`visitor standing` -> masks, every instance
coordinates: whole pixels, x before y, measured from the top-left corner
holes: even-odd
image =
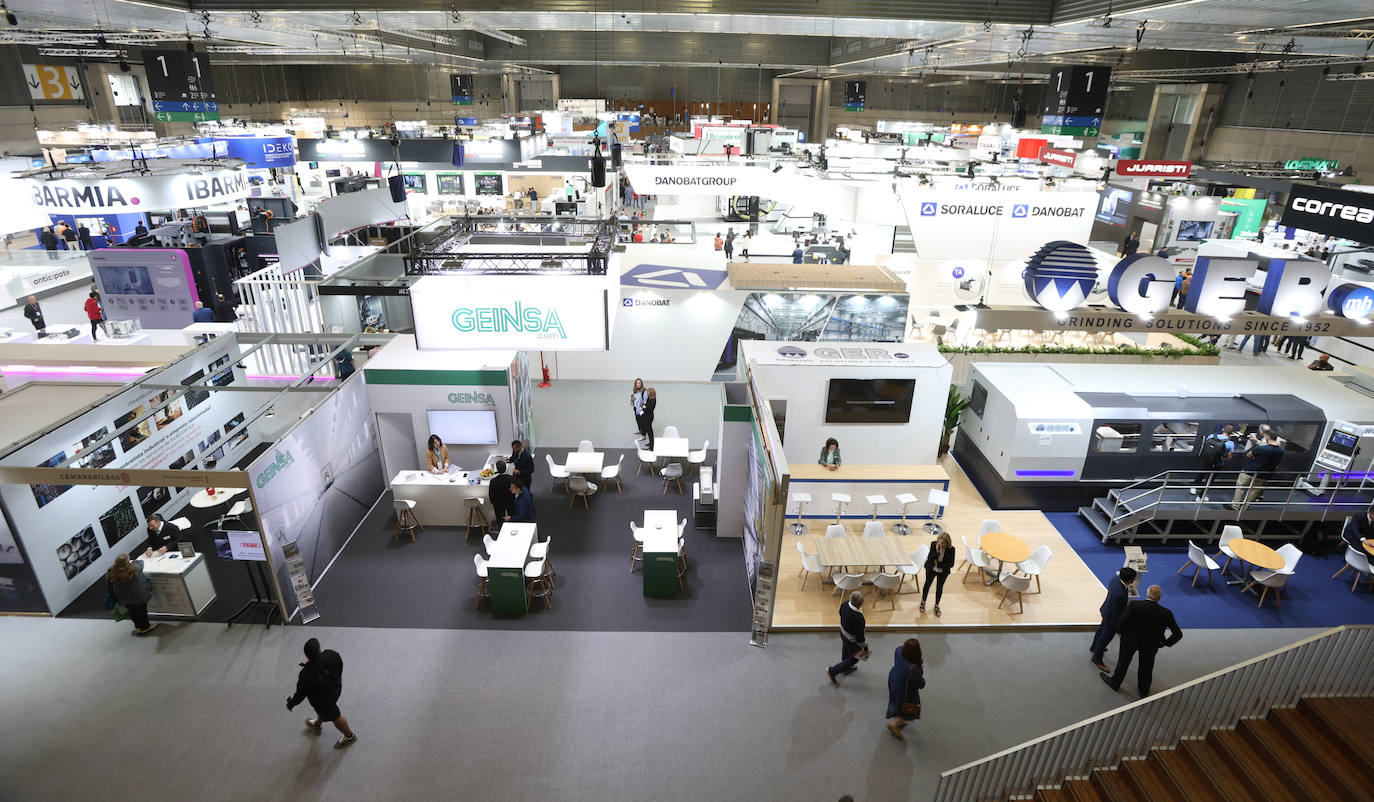
[[[93,290],[84,305],[84,310],[89,318],[92,339],[96,340],[97,327],[104,323],[103,312],[98,293]]]
[[[865,637],[865,620],[862,610],[864,598],[862,591],[854,590],[848,600],[839,607],[842,658],[840,662],[827,668],[828,677],[833,684],[837,684],[836,675],[856,672],[858,661],[868,658],[869,650]]]
[[[949,535],[942,531],[932,543],[925,562],[925,584],[923,588],[919,612],[924,613],[932,583],[936,587],[934,613],[937,617],[941,616],[940,604],[945,582],[951,572],[955,562],[955,552]]]
[[[643,415],[644,433],[647,440],[647,447],[650,452],[654,449],[655,439],[653,428],[657,401],[656,400],[656,388],[650,387],[646,389],[647,396],[644,406]]]
[[[509,485],[512,496],[512,510],[509,516],[509,521],[513,523],[536,523],[536,515],[530,491],[525,482],[517,478]]]
[[[911,637],[894,650],[894,663],[889,672],[888,682],[889,698],[886,713],[887,721],[886,728],[896,739],[905,740],[901,731],[912,720],[920,718],[921,710],[920,691],[926,684],[923,672],[923,660],[919,640]]]
[[[723,248],[726,261],[731,261],[733,257],[735,234],[732,229],[727,229],[727,233],[724,242]]]
[[[28,319],[40,336],[45,332],[46,324],[42,310],[34,295],[29,295],[23,309],[23,315]]]
[[[641,378],[635,378],[632,386],[631,401],[632,411],[635,419],[637,439],[646,439],[644,419],[643,421],[644,406],[647,399],[647,391]]]
[[[40,233],[39,238],[40,243],[46,251],[49,258],[55,260],[59,258],[57,251],[58,247],[58,237],[50,227],[44,227]]]
[[[107,603],[112,609],[114,604],[108,604],[111,598],[126,608],[133,623],[135,635],[146,635],[157,627],[157,623],[150,623],[148,617],[148,605],[152,591],[151,584],[143,572],[141,562],[130,559],[127,554],[118,554],[113,565],[107,572]]]
[[[1114,579],[1108,583],[1107,596],[1100,608],[1101,619],[1090,648],[1092,655],[1091,660],[1094,666],[1104,673],[1110,671],[1104,660],[1106,650],[1117,633],[1117,624],[1129,601],[1130,586],[1137,578],[1137,571],[1130,567],[1123,567]]]
[[[752,236],[750,232],[746,231],[743,235],[741,243],[741,254],[745,261],[748,262],[750,257],[750,247]]]
[[[513,472],[532,494],[535,470],[535,464],[533,458],[528,449],[524,447],[523,443],[518,439],[511,442],[512,453],[506,460],[514,468]]]
[[[1158,650],[1163,647],[1171,647],[1182,639],[1182,633],[1171,611],[1159,604],[1162,593],[1161,586],[1153,585],[1146,590],[1146,599],[1129,602],[1117,624],[1117,630],[1120,635],[1120,647],[1117,665],[1114,674],[1100,673],[1099,678],[1115,691],[1119,690],[1132,660],[1138,653],[1137,685],[1141,698],[1147,697],[1150,693],[1154,663]],[[1165,638],[1166,630],[1171,634]]]
[[[504,460],[498,460],[494,466],[495,473],[489,483],[488,496],[494,515],[490,527],[491,533],[498,533],[502,525],[514,511],[514,494],[511,486],[515,481],[514,477],[506,473],[507,466]]]
[[[81,250],[86,251],[94,250],[93,240],[89,227],[83,222],[78,228],[78,237]]]
[[[1231,424],[1225,424],[1219,434],[1215,432],[1207,436],[1203,441],[1198,457],[1200,471],[1194,480],[1195,486],[1190,489],[1190,493],[1195,496],[1205,493],[1205,488],[1210,486],[1214,479],[1214,473],[1224,469],[1235,450],[1234,434],[1236,427]],[[1202,500],[1206,501],[1205,494]]]
[[[1250,434],[1251,447],[1246,450],[1247,463],[1237,478],[1237,486],[1232,502],[1226,506],[1233,510],[1239,510],[1258,499],[1284,454],[1277,432],[1270,428],[1261,429],[1262,438],[1257,438],[1255,434]]]
[[[324,721],[331,722],[343,736],[333,745],[337,750],[356,742],[357,738],[338,706],[342,688],[343,662],[340,655],[333,650],[322,650],[317,639],[312,637],[304,645],[305,663],[301,664],[295,693],[286,700],[286,708],[291,710],[302,701],[308,700],[317,716],[305,720],[306,727],[316,733],[320,732]]]

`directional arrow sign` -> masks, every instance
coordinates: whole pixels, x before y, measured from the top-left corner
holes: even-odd
[[[51,65],[36,65],[24,64],[23,68],[26,84],[31,98],[35,100],[81,100],[84,94],[80,76],[75,66]]]

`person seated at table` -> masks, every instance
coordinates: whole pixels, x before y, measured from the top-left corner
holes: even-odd
[[[489,498],[494,514],[490,527],[492,532],[499,532],[502,523],[506,521],[514,511],[514,502],[512,486],[517,480],[506,472],[507,466],[504,460],[498,460],[494,466],[495,473],[489,483]]]
[[[517,478],[512,481],[510,488],[512,499],[512,511],[506,519],[514,523],[535,523],[535,512],[530,492],[522,480]]]
[[[521,480],[532,494],[535,465],[533,458],[528,449],[524,448],[523,443],[518,439],[511,442],[512,453],[506,460],[513,468],[513,474]]]
[[[149,544],[145,551],[145,556],[151,556],[155,554],[163,554],[176,544],[178,535],[181,530],[177,525],[165,521],[161,515],[155,513],[149,517],[147,524],[148,542]]]
[[[1344,543],[1361,552],[1364,540],[1374,537],[1374,505],[1371,505],[1364,513],[1351,516],[1348,522],[1343,529],[1342,536]]]
[[[442,473],[447,472],[450,466],[450,461],[448,449],[437,434],[431,434],[427,443],[426,459],[428,470],[434,473]]]
[[[832,471],[837,470],[841,463],[841,455],[838,445],[838,441],[834,438],[828,438],[820,452],[818,463],[823,466]]]

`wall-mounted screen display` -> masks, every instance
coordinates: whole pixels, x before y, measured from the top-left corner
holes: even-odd
[[[429,432],[438,435],[444,444],[455,445],[493,445],[498,443],[496,416],[494,410],[427,410]]]
[[[1200,241],[1211,237],[1215,223],[1207,220],[1183,220],[1179,222],[1177,241]]]
[[[262,562],[266,561],[265,552],[260,533],[256,531],[212,530],[212,539],[215,546],[216,556],[221,559]]]
[[[1125,225],[1134,193],[1128,189],[1117,187],[1109,187],[1103,192],[1096,218],[1100,221],[1120,227]]]
[[[436,176],[437,187],[439,194],[464,195],[464,186],[463,175],[460,173],[441,173]]]
[[[476,187],[478,195],[484,195],[499,196],[504,195],[503,182],[502,174],[496,173],[477,173],[475,176]]]
[[[105,294],[116,295],[154,295],[154,290],[152,280],[147,267],[129,266],[95,266],[100,275]]]
[[[825,419],[827,423],[909,423],[911,405],[914,397],[915,381],[908,379],[831,379],[829,383]]]
[[[426,193],[426,176],[422,174],[403,174],[404,186],[409,190],[414,190],[421,193]]]

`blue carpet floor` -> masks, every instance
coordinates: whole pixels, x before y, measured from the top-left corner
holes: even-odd
[[[1182,628],[1329,627],[1348,624],[1374,624],[1374,594],[1363,583],[1355,593],[1351,593],[1351,570],[1334,580],[1332,576],[1345,562],[1337,552],[1323,559],[1304,554],[1284,591],[1281,609],[1274,604],[1272,591],[1263,608],[1258,607],[1258,593],[1241,593],[1241,585],[1226,585],[1219,573],[1213,573],[1212,588],[1207,587],[1205,575],[1200,575],[1197,586],[1192,588],[1192,570],[1176,573],[1187,558],[1185,539],[1177,545],[1144,545],[1149,567],[1141,585],[1159,584],[1163,591],[1162,603],[1173,611]],[[1083,561],[1105,582],[1125,563],[1122,546],[1103,544],[1095,532],[1075,513],[1046,513],[1047,517]],[[1200,543],[1213,557],[1217,549]],[[1265,541],[1274,548],[1277,542]]]

